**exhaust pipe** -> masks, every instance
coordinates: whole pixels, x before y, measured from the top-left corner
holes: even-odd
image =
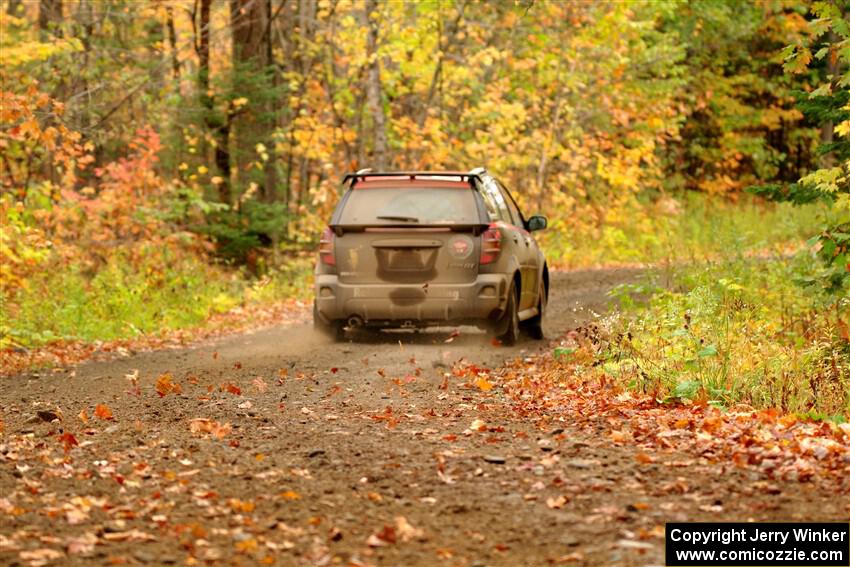
[[[355,315],[350,317],[347,321],[347,327],[353,330],[362,327],[364,323],[363,319],[359,316]]]

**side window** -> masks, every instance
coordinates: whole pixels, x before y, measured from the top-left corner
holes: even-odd
[[[501,220],[499,210],[490,192],[486,188],[486,186],[482,185],[479,192],[485,205],[490,222],[495,222]]]
[[[523,227],[524,223],[524,220],[515,202],[509,192],[504,185],[497,181],[501,193],[509,211],[514,220],[513,224],[519,227]]]
[[[515,224],[507,205],[506,201],[495,182],[490,179],[486,179],[481,188],[481,193],[487,207],[488,212],[492,221],[502,221],[512,225]]]

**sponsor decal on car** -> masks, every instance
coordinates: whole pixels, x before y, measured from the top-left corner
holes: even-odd
[[[448,250],[450,255],[454,258],[462,260],[468,258],[472,253],[474,249],[474,245],[472,239],[466,236],[458,235],[450,239],[448,243]]]

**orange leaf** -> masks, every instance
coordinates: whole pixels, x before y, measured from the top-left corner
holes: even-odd
[[[551,497],[546,500],[547,507],[551,509],[558,509],[562,508],[568,501],[567,497],[561,495],[557,497]]]
[[[631,434],[627,432],[616,430],[612,430],[610,434],[611,439],[616,443],[621,443],[630,441],[632,438]]]
[[[245,553],[250,553],[256,551],[258,547],[258,543],[256,539],[251,538],[246,540],[240,541],[235,544],[235,548],[239,551]]]
[[[655,461],[654,460],[650,455],[649,455],[645,453],[638,453],[635,457],[635,458],[639,463],[644,464],[649,464]]]
[[[212,420],[205,418],[198,418],[190,421],[190,431],[197,434],[202,433],[207,433],[219,439],[222,439],[230,433],[231,429],[230,423],[221,424]]]
[[[78,416],[83,423],[87,425],[89,421],[89,417],[88,416],[85,408],[83,408],[80,412]]]
[[[182,393],[182,389],[179,384],[173,383],[173,376],[168,371],[159,376],[155,388],[160,397],[163,397],[170,392],[177,394]]]
[[[255,507],[255,503],[252,501],[245,501],[235,498],[231,498],[228,502],[231,508],[235,511],[245,513],[250,513],[254,511]]]
[[[95,407],[94,415],[100,419],[105,420],[113,420],[114,418],[112,411],[105,405],[99,404]]]
[[[493,389],[493,384],[486,379],[486,378],[482,376],[478,376],[474,382],[475,384],[481,391],[488,392]]]
[[[237,396],[241,395],[241,389],[233,383],[228,382],[221,385],[220,387],[220,391],[227,392]]]

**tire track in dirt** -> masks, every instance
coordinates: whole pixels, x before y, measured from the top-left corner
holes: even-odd
[[[651,466],[637,462],[638,448],[611,446],[604,421],[595,436],[571,426],[571,415],[557,416],[546,429],[538,429],[509,410],[498,393],[463,386],[464,379],[444,376],[458,359],[489,368],[549,346],[529,341],[510,348],[492,347],[486,335],[466,328],[448,344],[449,331],[364,335],[338,345],[315,336],[307,325],[295,325],[229,337],[189,349],[152,352],[113,361],[88,363],[71,372],[31,374],[5,379],[0,396],[6,431],[0,442],[0,563],[30,565],[37,550],[53,550],[56,564],[167,564],[198,560],[214,564],[347,565],[546,565],[554,563],[625,565],[663,564],[663,522],[690,520],[846,520],[846,503],[816,484],[772,484],[749,470],[701,462],[698,456],[664,452]],[[606,309],[609,288],[641,277],[639,270],[603,270],[555,274],[547,316],[549,337],[584,324]],[[202,418],[231,427],[222,438],[190,431],[191,420]],[[154,383],[168,371],[183,393],[157,396]],[[85,408],[90,416],[96,404],[108,405],[116,419],[82,421],[76,416]],[[34,416],[37,410],[59,408],[64,420],[49,424]],[[59,434],[71,431],[80,443],[65,456]],[[126,376],[138,370],[140,395],[133,395]]]

